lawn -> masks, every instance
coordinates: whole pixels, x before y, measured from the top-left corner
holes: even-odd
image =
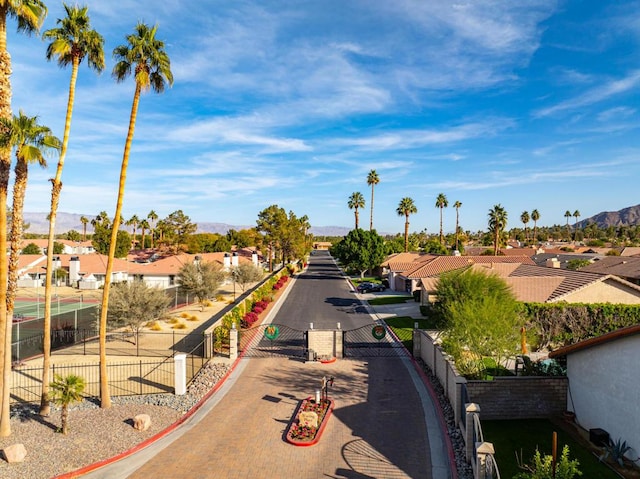
[[[381,305],[396,304],[405,303],[408,301],[414,301],[414,298],[411,296],[400,296],[397,295],[393,296],[381,296],[371,299],[367,300],[368,303],[372,305]]]
[[[549,421],[545,419],[530,419],[526,420],[510,420],[482,421],[482,427],[485,441],[493,443],[495,450],[495,456],[501,477],[505,479],[509,479],[521,471],[517,466],[516,453],[523,458],[524,463],[529,463],[537,448],[544,454],[551,454],[552,434],[555,430],[558,434],[558,443],[557,452],[559,457],[565,444],[569,446],[570,452],[570,459],[577,459],[580,464],[579,469],[582,473],[582,478],[619,479],[618,475],[603,464],[587,449],[582,446],[560,427],[555,426]]]
[[[434,329],[434,321],[427,319],[417,319],[406,316],[402,316],[398,317],[385,318],[386,323],[398,337],[409,352],[413,351],[413,347],[412,332],[414,328],[414,324],[418,322],[418,329]]]

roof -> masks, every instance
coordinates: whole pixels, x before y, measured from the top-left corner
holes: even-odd
[[[626,257],[631,256],[640,256],[640,247],[624,247],[620,255]]]
[[[626,278],[640,279],[640,258],[616,256],[606,256],[595,262],[580,269],[580,271],[605,274],[611,274]]]
[[[70,258],[75,257],[80,261],[80,272],[86,274],[105,274],[108,256],[96,253],[82,255],[72,254],[56,254],[55,257],[58,257],[63,268],[69,268]],[[44,272],[43,266],[46,266],[46,255],[20,255],[20,257],[36,257],[41,259],[24,270],[23,273],[40,274]],[[130,267],[135,264],[116,258],[114,260],[113,273],[122,272],[128,272],[132,269]]]
[[[634,325],[619,329],[600,336],[581,341],[558,349],[549,353],[550,358],[562,357],[577,352],[582,351],[588,348],[600,345],[620,339],[629,337],[640,333],[640,324]]]
[[[423,261],[397,265],[399,269],[393,269],[409,279],[418,279],[436,276],[444,272],[451,271],[463,268],[473,264],[501,264],[505,263],[520,264],[534,264],[532,260],[527,256],[454,256],[428,255],[423,258]]]

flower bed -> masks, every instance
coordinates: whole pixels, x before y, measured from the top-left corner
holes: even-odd
[[[329,418],[334,408],[334,401],[331,399],[317,403],[310,397],[301,401],[295,412],[285,434],[287,442],[297,446],[310,446],[316,444],[319,440],[325,428]],[[300,414],[304,412],[315,412],[318,417],[318,427],[307,426],[300,424]]]

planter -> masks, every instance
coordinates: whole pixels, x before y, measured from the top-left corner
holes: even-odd
[[[334,408],[334,401],[331,399],[317,403],[310,396],[300,402],[285,433],[285,437],[286,441],[296,446],[310,446],[316,444],[319,440],[324,430]],[[312,419],[314,412],[317,416],[317,426],[304,425],[309,419],[305,413],[311,413]]]

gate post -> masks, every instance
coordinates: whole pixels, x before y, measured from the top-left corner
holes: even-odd
[[[229,357],[231,361],[235,361],[238,356],[238,331],[236,327],[235,323],[232,323],[232,327],[229,333]]]
[[[340,359],[344,358],[344,332],[342,331],[340,323],[337,323],[337,330],[335,333],[334,337],[335,353],[335,357]]]

